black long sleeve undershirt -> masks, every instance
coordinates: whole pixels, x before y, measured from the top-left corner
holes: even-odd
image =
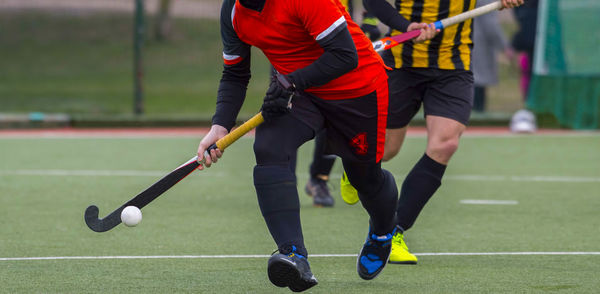
[[[398,12],[392,5],[385,0],[363,0],[363,5],[365,9],[376,16],[381,22],[394,29],[398,30],[402,32],[406,32],[409,25],[410,25],[410,21],[405,18],[401,15]]]
[[[303,68],[296,70],[288,75],[295,84],[297,89],[302,90],[312,87],[324,85],[333,80],[355,69],[358,65],[358,54],[353,40],[346,26],[339,27],[339,31],[331,33],[327,38],[318,41],[319,45],[324,49],[324,53],[316,60],[311,64]]]
[[[247,87],[251,76],[250,69],[250,58],[249,56],[236,65],[225,65],[220,82],[217,96],[217,100],[215,113],[212,119],[212,124],[216,124],[225,127],[229,132],[235,124],[237,116],[242,106],[245,99]]]

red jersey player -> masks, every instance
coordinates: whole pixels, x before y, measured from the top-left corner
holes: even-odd
[[[206,148],[227,134],[233,126],[243,101],[250,76],[250,47],[255,46],[262,50],[278,73],[274,76],[264,99],[262,110],[265,122],[257,128],[254,146],[256,162],[253,176],[259,207],[279,251],[268,260],[268,275],[271,282],[280,287],[288,287],[294,291],[302,291],[318,284],[309,267],[300,221],[299,202],[294,171],[290,167],[290,160],[301,145],[323,129],[327,131],[328,154],[335,154],[342,158],[343,166],[352,185],[357,189],[362,203],[369,215],[369,233],[357,260],[358,275],[364,279],[371,279],[378,275],[386,264],[391,248],[390,242],[394,232],[394,211],[398,192],[392,174],[381,169],[388,103],[388,91],[387,78],[381,58],[373,51],[371,43],[337,0],[224,0],[221,12],[221,33],[224,46],[224,68],[218,91],[216,112],[213,117],[211,130],[201,141],[198,148],[198,157],[201,161]],[[207,168],[222,155],[221,150],[212,150],[205,164]]]

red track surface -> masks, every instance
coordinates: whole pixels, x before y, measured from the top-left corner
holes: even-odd
[[[208,130],[208,128],[93,128],[89,129],[71,128],[59,128],[55,129],[0,129],[0,137],[18,137],[27,138],[60,137],[192,137],[196,136],[200,139]],[[507,135],[511,134],[507,127],[468,127],[465,136],[473,135],[477,136],[486,135]],[[573,134],[578,131],[555,129],[543,129],[537,131],[536,134]],[[425,135],[426,131],[425,127],[409,127],[408,135]]]

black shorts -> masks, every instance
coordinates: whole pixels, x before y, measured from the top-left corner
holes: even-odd
[[[459,70],[446,70],[431,68],[402,68],[388,71],[389,95],[389,113],[386,127],[392,129],[405,127],[419,110],[422,103],[424,107],[424,115],[440,116],[454,120],[466,125],[468,124],[473,102],[473,75],[471,71]]]
[[[325,154],[335,154],[344,159],[357,162],[379,162],[383,155],[388,104],[388,84],[382,81],[377,90],[367,95],[358,98],[338,100],[325,100],[306,93],[294,96],[291,114],[297,119],[303,122],[313,129],[316,133],[324,128],[327,133],[327,141]]]

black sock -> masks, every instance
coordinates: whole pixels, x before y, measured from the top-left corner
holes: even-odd
[[[289,166],[267,165],[268,166],[257,165],[254,169],[254,182],[260,209],[270,232],[280,251],[285,254],[291,252],[291,245],[295,246],[298,253],[304,256],[308,256],[304,244],[300,218],[300,208],[296,185],[295,175],[290,171]]]
[[[394,217],[395,213],[393,207],[396,202],[398,192],[393,175],[388,170],[382,170],[384,179],[381,189],[378,192],[371,195],[366,195],[359,192],[359,197],[363,206],[370,216],[370,223],[372,227],[372,232],[377,235],[380,236],[384,235],[392,231],[394,227]]]
[[[397,202],[398,192],[395,180],[392,174],[388,171],[381,169],[381,163],[363,163],[345,160],[342,160],[348,178],[358,193],[362,205],[370,216],[370,220],[372,232],[379,236],[384,235],[391,232],[395,224],[395,207]]]
[[[405,178],[402,186],[397,208],[397,223],[403,231],[407,230],[411,228],[424,206],[436,191],[441,184],[441,180],[445,171],[446,166],[435,161],[425,154],[417,163]]]

